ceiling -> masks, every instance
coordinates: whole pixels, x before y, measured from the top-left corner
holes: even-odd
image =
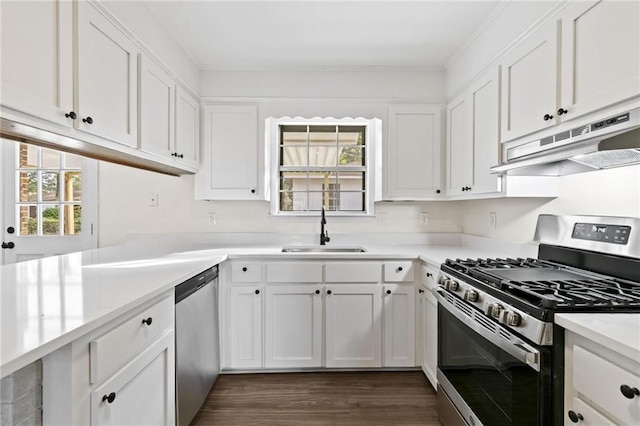
[[[297,70],[381,68],[418,68],[443,66],[487,18],[500,2],[496,1],[380,1],[373,0],[345,1],[300,0],[296,1],[217,1],[156,1],[144,0],[149,9],[200,69],[221,70]]]

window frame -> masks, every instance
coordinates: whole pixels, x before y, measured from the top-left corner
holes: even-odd
[[[311,119],[299,117],[294,118],[288,117],[280,118],[267,118],[265,124],[267,170],[271,170],[266,175],[268,184],[266,189],[267,197],[271,205],[270,212],[273,217],[287,217],[292,218],[315,217],[319,216],[319,211],[280,211],[280,155],[281,135],[280,126],[324,126],[360,126],[365,127],[364,186],[364,211],[332,211],[326,210],[326,215],[333,217],[358,217],[362,218],[374,216],[374,202],[380,189],[380,168],[378,164],[380,157],[382,131],[381,126],[381,120],[377,118],[368,119],[362,118],[326,118],[316,117]]]

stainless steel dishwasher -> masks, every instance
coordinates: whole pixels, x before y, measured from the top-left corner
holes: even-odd
[[[204,271],[181,284],[175,287],[176,357],[176,412],[177,426],[188,426],[201,407],[212,387],[220,371],[219,352],[218,308],[218,265]]]

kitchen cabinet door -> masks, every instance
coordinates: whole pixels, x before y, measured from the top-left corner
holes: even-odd
[[[111,425],[175,425],[175,369],[174,336],[173,332],[168,332],[142,352],[133,360],[103,384],[91,392],[91,422],[92,426]]]
[[[383,200],[414,200],[437,199],[439,194],[443,195],[441,184],[441,111],[440,107],[424,106],[395,106],[388,109],[388,134],[387,143],[384,149],[386,160],[383,167]]]
[[[172,158],[174,143],[174,107],[175,85],[170,75],[143,53],[139,58],[139,80],[140,84],[139,99],[140,149],[168,158]]]
[[[257,106],[221,105],[206,105],[204,109],[204,122],[203,155],[196,182],[196,198],[212,200],[258,200],[261,195],[258,176],[260,171],[258,161]]]
[[[19,1],[13,2],[2,2],[0,33],[0,71],[1,81],[0,102],[4,106],[57,123],[72,126],[73,118],[64,116],[73,110],[73,77],[72,2],[56,0],[45,2]]]
[[[79,117],[75,121],[75,126],[81,130],[132,147],[138,146],[137,110],[137,63],[138,49],[132,40],[88,2],[77,2],[77,76],[76,111]]]
[[[299,284],[297,285],[271,285],[266,287],[265,350],[265,368],[287,368],[322,367],[322,298],[320,285]]]
[[[474,163],[474,151],[472,134],[472,117],[470,109],[471,104],[466,94],[450,103],[447,109],[447,195],[456,195],[463,194],[473,185]]]
[[[229,311],[230,315],[229,328],[230,332],[229,337],[231,358],[230,363],[230,368],[262,368],[262,329],[263,325],[262,298],[263,289],[259,286],[232,286],[230,291],[231,305]]]
[[[332,368],[347,367],[382,367],[382,353],[381,339],[382,321],[382,289],[381,285],[357,284],[326,285],[325,298],[326,317],[325,321],[326,333],[326,367]]]
[[[384,338],[384,367],[415,367],[415,294],[414,296],[415,289],[414,285],[385,284],[383,296]]]
[[[640,95],[640,3],[636,1],[627,2],[607,1],[583,1],[571,3],[562,14],[562,77],[561,108],[568,110],[562,117],[563,122],[599,109]]]
[[[435,390],[437,387],[437,310],[437,301],[430,289],[423,287],[420,296],[420,320],[422,332],[421,339],[421,356],[422,354],[421,364],[422,370]]]
[[[180,85],[176,85],[175,98],[175,144],[174,151],[177,155],[178,161],[194,167],[198,166],[200,147],[200,110],[199,101]]]
[[[558,76],[558,25],[556,21],[552,20],[517,46],[504,57],[501,64],[501,82],[502,86],[501,101],[501,136],[502,142],[510,141],[554,125],[558,123],[557,112]]]

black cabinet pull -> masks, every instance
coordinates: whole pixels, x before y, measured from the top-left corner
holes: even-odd
[[[466,188],[464,187],[461,188],[462,191],[466,191]]]
[[[315,290],[315,294],[318,294],[316,295],[320,294],[320,290]]]
[[[171,156],[177,157],[178,154],[174,152],[170,154],[172,155]]]
[[[401,272],[403,271],[403,267],[399,266],[396,270],[396,272]]]
[[[620,390],[623,395],[627,398],[632,399],[636,396],[640,395],[640,390],[637,388],[633,388],[625,384],[624,384],[620,386]]]
[[[333,293],[332,292],[331,290],[327,290],[327,294],[329,295]]]
[[[255,292],[256,295],[260,294],[260,290],[258,289],[256,289]]]
[[[87,117],[81,120],[85,123],[89,124],[89,125],[93,124],[94,121],[91,116]]]
[[[7,233],[12,234],[15,232],[15,228],[11,226],[10,225],[7,229]]]
[[[437,189],[436,192],[438,194],[442,193],[441,192],[441,190]]]
[[[251,193],[254,194],[256,193],[256,189],[251,189]]]
[[[183,154],[179,154],[178,157],[182,159],[183,157],[184,159],[184,155]]]
[[[248,268],[247,270],[247,267],[243,267],[242,270],[243,272],[247,272]]]
[[[114,392],[112,392],[108,395],[104,395],[102,399],[103,402],[106,401],[110,404],[113,403],[116,397],[116,393]]]
[[[568,111],[565,109],[561,108],[557,110],[557,114],[560,116],[564,115],[562,114],[567,114]]]
[[[422,289],[420,289],[418,290],[420,294],[424,293],[424,290]]]
[[[545,122],[546,121],[550,120],[554,117],[553,116],[549,114],[545,114],[543,118]]]
[[[433,276],[432,273],[428,272],[426,273],[426,277],[432,277]]]
[[[77,118],[77,114],[73,111],[68,112],[70,113],[65,113],[65,117],[68,118],[72,118],[70,119],[75,120]]]
[[[13,249],[15,246],[16,245],[12,242],[7,242],[9,243],[2,242],[2,246],[1,244],[2,249]]]
[[[386,290],[386,294],[389,295],[393,292],[390,290]]]
[[[568,413],[568,416],[573,423],[577,423],[580,421],[584,420],[584,418],[582,415],[582,414],[574,412],[575,411],[570,410]]]
[[[149,327],[152,323],[152,317],[148,317],[148,318],[142,320],[142,323],[148,325]]]

